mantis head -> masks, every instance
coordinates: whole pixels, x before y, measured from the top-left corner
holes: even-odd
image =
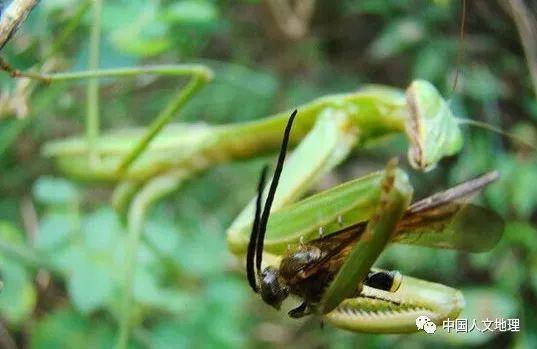
[[[254,292],[259,293],[264,301],[275,308],[279,309],[283,301],[289,294],[289,289],[282,281],[279,274],[279,270],[273,266],[269,266],[261,271],[262,258],[264,246],[264,240],[271,208],[282,170],[286,154],[290,134],[293,122],[297,113],[296,109],[291,115],[286,126],[282,143],[277,163],[267,196],[265,203],[262,210],[262,199],[268,167],[266,165],[262,170],[258,186],[255,216],[248,246],[246,262],[247,275],[249,283]]]

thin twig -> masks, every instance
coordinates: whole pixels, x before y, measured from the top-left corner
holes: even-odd
[[[39,73],[34,72],[30,71],[21,71],[12,67],[9,63],[0,57],[0,70],[2,70],[8,73],[11,77],[16,78],[25,77],[23,78],[28,78],[41,81],[41,82],[48,83],[49,81],[47,78]]]
[[[266,5],[270,11],[270,14],[275,24],[286,37],[292,40],[297,40],[303,37],[307,34],[310,21],[314,11],[315,5],[315,0],[265,0]]]

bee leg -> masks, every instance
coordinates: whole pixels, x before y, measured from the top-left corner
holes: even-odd
[[[343,226],[343,218],[341,215],[337,217],[337,222],[339,226]]]
[[[312,312],[311,308],[307,302],[303,301],[299,306],[289,311],[288,314],[291,318],[300,318],[311,314]]]
[[[398,271],[370,271],[365,280],[364,279],[364,284],[371,287],[382,290],[392,292],[396,292],[400,286],[402,279],[402,274]]]
[[[324,227],[320,226],[318,230],[319,236],[321,239],[324,235]]]

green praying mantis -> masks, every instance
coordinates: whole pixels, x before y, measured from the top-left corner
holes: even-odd
[[[492,213],[474,206],[451,202],[449,219],[441,220],[441,228],[434,229],[424,226],[401,227],[397,224],[422,201],[410,205],[412,190],[405,174],[391,162],[384,171],[360,178],[298,202],[314,183],[349,156],[354,148],[381,141],[388,136],[404,133],[409,142],[408,159],[413,168],[430,170],[445,156],[456,154],[462,148],[463,140],[459,125],[464,122],[453,115],[448,104],[430,83],[418,80],[413,82],[406,91],[382,86],[369,86],[355,92],[326,96],[297,107],[300,112],[292,132],[286,132],[290,144],[296,146],[292,156],[285,164],[278,187],[262,223],[266,226],[266,238],[252,240],[250,233],[257,200],[253,200],[237,218],[227,232],[229,250],[240,258],[244,258],[251,240],[260,246],[249,253],[256,258],[256,269],[249,263],[250,285],[256,288],[263,271],[261,265],[276,267],[294,250],[320,243],[319,230],[325,238],[339,236],[343,226],[361,226],[363,236],[346,256],[346,262],[333,276],[319,300],[311,299],[290,313],[296,318],[311,313],[319,314],[338,327],[363,332],[400,332],[415,331],[414,319],[421,314],[427,314],[436,322],[456,316],[463,304],[462,295],[455,289],[398,274],[369,269],[389,241],[476,251],[489,249],[497,241],[503,228],[502,222]],[[89,78],[91,87],[85,136],[50,142],[43,147],[43,155],[53,159],[66,176],[88,180],[98,180],[118,183],[111,202],[125,219],[128,230],[118,348],[124,348],[128,342],[133,302],[132,287],[136,254],[142,235],[145,215],[152,203],[180,187],[183,181],[222,163],[250,158],[278,150],[288,120],[289,110],[252,122],[218,126],[169,123],[190,98],[212,79],[213,71],[202,65],[175,65],[93,70],[69,73],[38,74],[16,71],[6,64],[1,66],[13,76],[32,78],[48,83],[58,83]],[[176,94],[148,128],[127,130],[99,134],[99,117],[96,109],[96,79],[106,77],[126,78],[143,74],[190,76],[190,82]],[[491,173],[459,193],[459,198],[478,190],[496,177]],[[396,289],[378,287],[379,278],[389,280]]]
[[[443,156],[455,154],[463,145],[458,122],[443,99],[432,85],[424,81],[414,81],[406,92],[374,85],[352,93],[324,97],[298,107],[300,115],[288,137],[291,144],[296,145],[293,155],[286,164],[272,207],[273,213],[268,221],[267,235],[260,253],[267,265],[278,265],[288,252],[317,238],[320,230],[328,237],[342,228],[342,224],[352,224],[368,221],[372,216],[384,218],[366,230],[375,236],[381,234],[377,245],[356,247],[357,258],[364,258],[361,268],[342,267],[336,278],[340,283],[332,283],[322,307],[314,310],[336,326],[354,331],[394,333],[416,331],[415,317],[425,314],[437,322],[457,315],[464,303],[460,292],[449,287],[404,276],[396,293],[363,284],[361,291],[366,297],[352,297],[348,289],[356,290],[360,279],[389,275],[379,271],[369,276],[370,267],[392,238],[394,227],[409,206],[412,190],[404,173],[392,164],[384,171],[358,179],[289,206],[303,195],[315,181],[345,159],[354,147],[381,140],[386,136],[404,132],[409,140],[408,159],[415,168],[426,170],[432,168]],[[277,150],[288,118],[288,111],[261,120],[232,125],[216,126],[178,124],[165,127],[120,177],[116,172],[138,141],[145,137],[143,129],[104,135],[98,139],[100,163],[96,166],[89,161],[90,150],[85,139],[75,138],[51,142],[44,147],[44,154],[56,159],[58,166],[70,176],[87,179],[120,180],[112,201],[118,210],[126,213],[130,236],[131,254],[137,248],[143,227],[143,217],[151,202],[176,189],[186,178],[224,162],[250,158],[263,153]],[[429,246],[460,249],[476,252],[489,249],[497,242],[503,229],[503,222],[491,212],[458,202],[495,179],[495,174],[489,174],[448,202],[449,214],[434,222],[442,227],[416,226],[401,230],[392,241]],[[246,254],[255,206],[253,202],[236,219],[227,232],[229,249],[241,259]],[[291,314],[295,317],[315,311],[301,308]],[[393,204],[379,206],[379,202],[393,200]]]

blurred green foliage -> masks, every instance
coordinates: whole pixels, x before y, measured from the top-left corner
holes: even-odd
[[[261,1],[188,0],[174,1],[109,0],[104,3],[101,67],[116,67],[165,62],[202,62],[215,70],[216,79],[181,111],[182,120],[220,124],[255,119],[332,92],[343,92],[359,88],[362,83],[380,83],[404,87],[414,78],[428,79],[446,94],[458,116],[480,120],[515,133],[536,145],[537,104],[514,22],[496,1],[468,1],[463,73],[455,91],[450,90],[457,68],[460,1],[377,0],[317,2],[306,37],[292,41],[279,33]],[[493,167],[499,169],[503,179],[489,189],[481,200],[502,214],[507,222],[505,237],[491,253],[476,255],[411,247],[390,247],[380,263],[408,274],[463,289],[469,306],[463,316],[471,319],[486,316],[521,318],[521,333],[487,334],[476,333],[466,336],[393,335],[381,336],[348,333],[329,327],[321,331],[315,319],[291,320],[267,307],[250,291],[238,264],[226,250],[224,230],[253,195],[258,171],[267,158],[222,166],[187,182],[180,190],[151,211],[139,254],[135,286],[136,316],[141,325],[135,329],[131,348],[222,348],[235,347],[336,348],[397,346],[407,348],[467,346],[537,348],[537,156],[498,135],[468,128],[464,152],[427,174],[411,173],[419,197]],[[61,177],[38,152],[44,141],[82,132],[85,111],[83,84],[41,86],[26,92],[19,82],[1,74],[1,95],[30,107],[25,118],[14,118],[14,110],[0,105],[0,239],[16,249],[0,255],[0,270],[5,287],[0,294],[1,326],[7,328],[13,340],[22,348],[110,348],[115,341],[119,303],[120,262],[124,251],[125,227],[108,203],[111,188],[97,183],[75,183]],[[2,54],[17,68],[54,63],[57,70],[83,70],[87,65],[90,10],[84,15],[58,51],[46,57],[55,39],[61,35],[82,2],[51,0],[41,2]],[[119,128],[148,124],[176,87],[175,80],[146,78],[124,82],[101,80],[103,128]],[[381,166],[389,156],[401,153],[402,142],[398,140],[359,151],[320,186],[349,179]],[[475,289],[487,289],[490,299],[473,299]]]

